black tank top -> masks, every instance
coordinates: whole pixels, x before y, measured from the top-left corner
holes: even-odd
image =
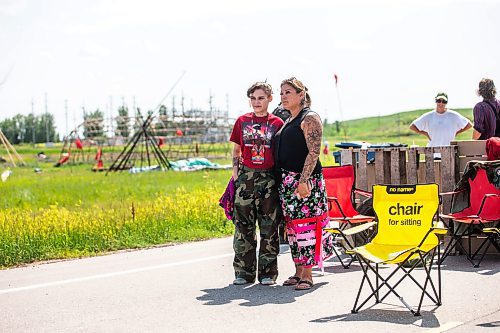
[[[286,123],[276,135],[275,140],[276,144],[275,148],[277,152],[275,155],[276,157],[276,165],[280,168],[290,171],[300,173],[302,172],[306,158],[309,152],[303,132],[300,126],[305,116],[310,112],[313,112],[308,108],[303,108],[294,119]],[[312,174],[316,174],[321,173],[322,169],[321,162],[318,160]]]

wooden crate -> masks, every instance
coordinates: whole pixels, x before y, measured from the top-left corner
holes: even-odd
[[[356,187],[364,190],[371,191],[373,184],[403,184],[436,183],[440,186],[440,192],[446,192],[451,191],[459,178],[457,154],[457,146],[449,146],[445,147],[418,147],[414,148],[400,147],[359,149],[343,149],[341,152],[341,165],[354,165],[356,176]],[[445,198],[443,203],[444,211],[448,211],[450,204],[450,198]],[[375,156],[374,162],[369,162],[367,158],[369,152],[374,152]],[[441,153],[441,160],[434,160],[434,153]]]
[[[450,144],[457,147],[457,152],[458,166],[460,175],[463,174],[466,165],[469,161],[476,160],[487,160],[486,149],[486,140],[466,140],[462,141],[454,141]]]

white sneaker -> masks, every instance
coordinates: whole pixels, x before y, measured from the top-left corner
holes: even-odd
[[[242,285],[250,283],[251,282],[249,282],[243,278],[236,278],[233,282],[234,285]]]
[[[269,278],[264,278],[259,282],[263,285],[274,285],[276,283],[273,279]]]

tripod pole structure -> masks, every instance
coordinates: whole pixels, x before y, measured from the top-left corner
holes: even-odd
[[[129,163],[131,156],[132,158],[138,144],[144,144],[146,151],[146,159],[149,167],[151,164],[150,153],[152,153],[163,170],[172,167],[165,154],[161,150],[154,138],[149,135],[148,132],[155,116],[155,113],[158,112],[163,102],[170,94],[187,72],[184,70],[166,94],[161,100],[156,108],[149,114],[145,120],[143,119],[142,124],[138,130],[127,143],[123,150],[116,159],[115,159],[106,173],[106,175],[111,171],[121,171],[126,168],[129,164],[133,166],[135,164]],[[141,151],[141,168],[144,161],[144,151]]]

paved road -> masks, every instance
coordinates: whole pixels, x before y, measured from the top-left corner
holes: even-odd
[[[500,256],[492,256],[484,261],[481,268],[474,270],[463,257],[449,257],[443,271],[443,306],[436,308],[426,301],[421,317],[414,317],[394,298],[389,298],[387,302],[361,311],[357,315],[350,312],[362,275],[358,266],[345,270],[331,261],[324,276],[316,275],[314,288],[309,291],[294,291],[291,287],[254,285],[232,286],[232,247],[230,238],[220,239],[138,251],[122,252],[99,257],[32,265],[0,272],[0,332],[266,332],[395,332],[500,332]],[[279,261],[280,283],[293,272],[288,247],[283,246]],[[403,293],[415,294],[409,286]]]

